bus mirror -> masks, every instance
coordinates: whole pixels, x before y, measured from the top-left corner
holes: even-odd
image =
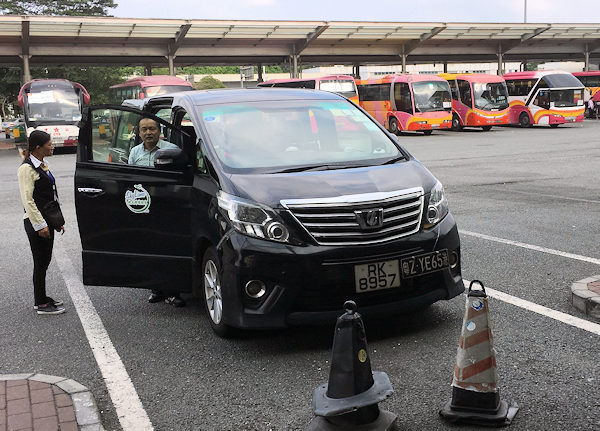
[[[550,109],[553,109],[555,106],[555,102],[551,101],[550,104]]]

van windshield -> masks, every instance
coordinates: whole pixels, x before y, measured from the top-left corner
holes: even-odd
[[[508,98],[508,93],[506,85],[504,82],[489,83],[483,83],[475,82],[472,84],[473,88],[474,100],[475,108],[483,110],[502,110],[509,107]]]
[[[416,111],[424,112],[449,110],[451,106],[450,85],[445,81],[433,81],[431,82],[423,81],[421,82],[413,82],[412,87],[414,98],[415,107]]]
[[[402,155],[394,143],[375,123],[352,104],[344,100],[335,101],[313,100],[294,100],[290,101],[266,101],[207,106],[201,109],[200,115],[208,134],[210,142],[221,162],[230,168],[261,172],[273,172],[305,167],[329,165],[336,167],[347,167],[376,165]]]

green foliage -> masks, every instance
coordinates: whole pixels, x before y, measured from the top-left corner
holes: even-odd
[[[225,88],[226,86],[219,80],[211,76],[207,76],[203,78],[198,82],[194,84],[194,87],[199,90],[219,88]]]
[[[528,71],[537,71],[538,69],[539,63],[533,62],[527,62],[525,66],[525,70]]]
[[[3,119],[12,116],[18,112],[19,112],[17,99],[21,84],[20,83],[20,68],[11,67],[13,68],[0,68],[0,114]]]
[[[3,0],[0,9],[4,14],[25,15],[59,15],[82,16],[108,16],[108,10],[116,7],[117,5],[114,0]]]

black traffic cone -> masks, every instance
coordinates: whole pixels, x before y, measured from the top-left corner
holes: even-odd
[[[440,416],[453,423],[461,422],[487,426],[502,426],[509,425],[518,411],[518,406],[514,403],[509,406],[506,401],[501,401],[497,381],[497,367],[492,333],[489,324],[489,313],[487,297],[483,284],[479,280],[474,280],[470,283],[466,301],[466,305],[457,354],[452,389],[452,400],[445,403],[440,412]],[[472,290],[473,284],[479,284],[482,290]]]
[[[379,409],[378,403],[393,395],[393,389],[387,374],[383,372],[372,372],[368,353],[365,330],[360,314],[356,312],[356,304],[352,301],[346,301],[344,305],[346,312],[337,319],[334,337],[329,382],[315,388],[313,396],[313,410],[315,417],[306,431],[354,430],[385,431],[394,429],[397,416],[390,412]]]

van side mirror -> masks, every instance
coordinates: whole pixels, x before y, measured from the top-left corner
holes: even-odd
[[[179,148],[166,148],[164,149],[159,149],[156,153],[154,159],[154,166],[159,169],[178,169],[185,168],[189,163],[187,155]]]

